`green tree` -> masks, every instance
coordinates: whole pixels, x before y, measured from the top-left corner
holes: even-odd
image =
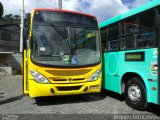
[[[13,19],[13,15],[11,14],[7,14],[9,15],[5,15],[4,18],[4,19],[8,20],[12,20]]]
[[[2,16],[4,11],[2,3],[0,1],[0,19],[2,19]]]
[[[17,20],[18,19],[20,19],[20,16],[18,15],[14,15],[13,18]]]
[[[24,22],[25,20],[24,24],[25,26],[29,26],[30,22],[30,19],[31,13],[26,13],[25,18]]]
[[[31,13],[26,13],[26,15],[25,19],[30,20]]]

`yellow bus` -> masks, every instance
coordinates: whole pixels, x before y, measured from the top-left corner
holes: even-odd
[[[87,14],[65,10],[46,9],[42,8],[32,10],[29,31],[28,39],[24,41],[24,49],[23,53],[24,62],[23,66],[24,78],[23,86],[24,90],[24,94],[28,94],[29,96],[34,98],[44,96],[67,95],[77,94],[92,93],[101,92],[101,55],[100,38],[98,25],[96,17]]]

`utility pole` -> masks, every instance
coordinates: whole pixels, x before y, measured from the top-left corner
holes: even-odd
[[[55,0],[55,8],[56,10],[58,6],[57,5],[57,0]]]
[[[23,50],[23,36],[24,32],[23,34],[24,28],[24,0],[21,0],[21,22],[20,29],[21,27],[20,38],[20,52],[24,51]]]
[[[58,9],[62,10],[62,0],[59,0],[58,3]]]

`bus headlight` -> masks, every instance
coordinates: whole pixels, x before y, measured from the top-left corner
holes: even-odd
[[[101,69],[97,70],[88,80],[89,81],[94,81],[98,79],[101,73]]]
[[[41,83],[50,83],[43,75],[38,72],[37,72],[34,70],[30,70],[30,73],[35,80],[36,82]]]

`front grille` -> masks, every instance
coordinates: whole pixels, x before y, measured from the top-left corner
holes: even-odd
[[[85,78],[75,78],[71,79],[73,78],[64,79],[54,78],[50,77],[49,79],[53,80],[51,81],[60,82],[66,82],[67,81],[72,82],[76,82],[81,81],[81,82],[85,80]]]
[[[67,87],[58,87],[56,88],[60,91],[69,91],[78,90],[82,87],[80,86],[71,86]]]
[[[54,79],[54,81],[59,82],[63,81],[67,81],[67,79]]]
[[[84,75],[88,73],[88,72],[92,70],[90,69],[85,69],[83,70],[46,70],[47,73],[48,71],[48,73],[53,75],[56,76],[73,76]]]
[[[85,79],[83,78],[76,78],[78,79],[73,79],[73,81],[81,81]]]

